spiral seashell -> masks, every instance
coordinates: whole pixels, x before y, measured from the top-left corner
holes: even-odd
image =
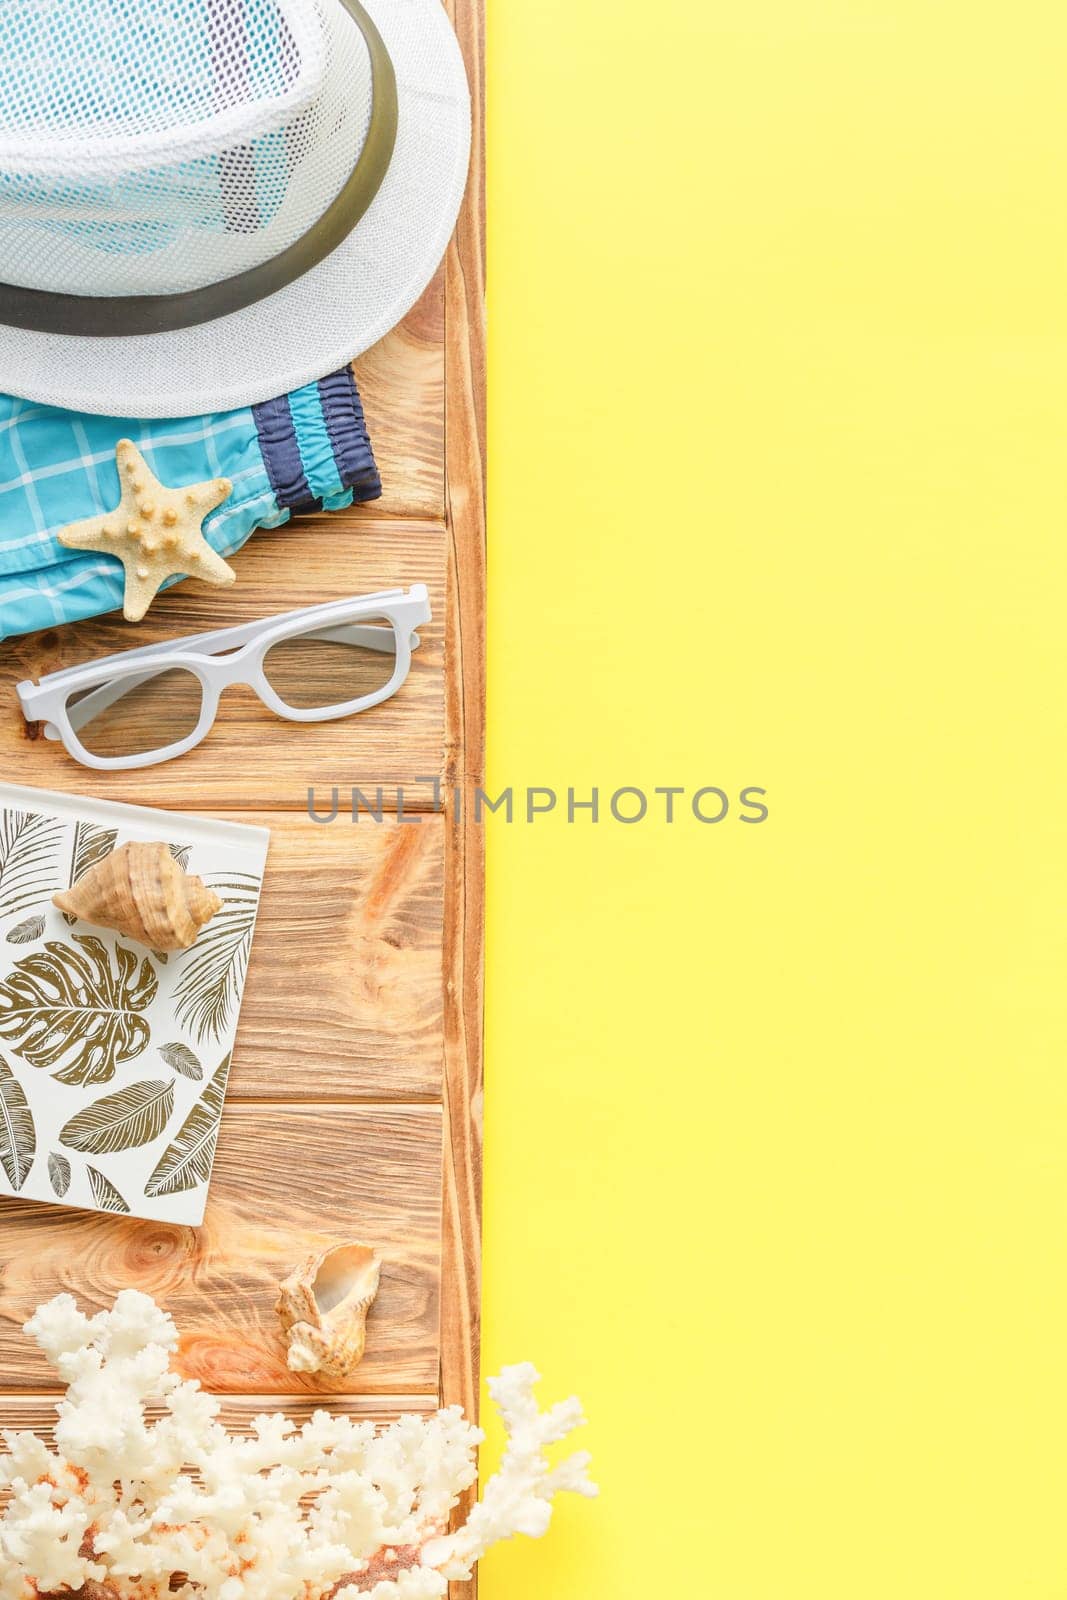
[[[378,1291],[382,1263],[372,1248],[355,1242],[329,1248],[309,1258],[281,1284],[277,1309],[288,1348],[288,1367],[294,1372],[319,1373],[331,1378],[346,1378],[355,1370],[364,1355],[367,1315]]]
[[[94,866],[73,887],[52,897],[59,910],[95,925],[111,929],[151,949],[165,952],[189,949],[201,930],[222,907],[222,901],[204,885],[200,877],[183,873],[166,844],[131,842],[119,847]]]

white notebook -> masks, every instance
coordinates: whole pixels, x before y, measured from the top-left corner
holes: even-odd
[[[0,783],[0,1196],[198,1226],[203,1216],[270,836],[265,829]],[[199,875],[224,903],[188,951],[156,953],[117,933],[72,919],[51,904],[53,894],[70,886],[113,849],[129,841],[163,841],[186,871]]]

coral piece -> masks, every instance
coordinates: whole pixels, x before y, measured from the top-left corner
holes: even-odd
[[[477,1477],[476,1450],[483,1437],[454,1407],[429,1416],[407,1415],[376,1435],[373,1424],[319,1411],[300,1427],[282,1413],[256,1417],[250,1437],[231,1435],[217,1422],[221,1402],[168,1370],[179,1339],[173,1322],[147,1295],[124,1289],[110,1309],[86,1318],[65,1293],[40,1308],[26,1328],[68,1385],[55,1428],[55,1453],[32,1432],[5,1432],[6,1454],[0,1453],[0,1491],[10,1491],[0,1519],[0,1600],[36,1600],[48,1596],[85,1600],[402,1600],[435,1600],[446,1595],[449,1579],[465,1580],[490,1544],[520,1533],[540,1537],[550,1524],[552,1497],[563,1490],[593,1496],[584,1452],[551,1467],[545,1453],[583,1421],[576,1399],[542,1412],[533,1393],[538,1374],[528,1364],[507,1369],[490,1387],[508,1433],[504,1459],[464,1527],[448,1533],[451,1512]]]
[[[150,949],[166,952],[189,949],[202,929],[224,904],[197,876],[183,872],[166,844],[131,842],[117,848],[89,870],[74,886],[53,896],[53,902],[61,911],[95,925],[112,929]]]
[[[320,1373],[333,1379],[350,1376],[362,1359],[366,1340],[366,1317],[378,1291],[381,1263],[372,1248],[356,1242],[327,1249],[309,1258],[281,1284],[277,1308],[288,1347],[288,1367],[302,1373]]]
[[[186,575],[219,587],[233,583],[237,575],[203,538],[202,525],[206,516],[229,496],[233,484],[225,477],[179,488],[169,488],[158,481],[133,442],[122,439],[115,448],[122,496],[116,510],[70,524],[59,532],[59,543],[71,549],[100,551],[120,559],[125,570],[124,616],[130,621],[141,621],[165,580],[176,575]]]

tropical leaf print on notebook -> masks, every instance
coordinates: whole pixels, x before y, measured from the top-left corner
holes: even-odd
[[[209,1038],[218,1040],[226,1030],[240,996],[249,957],[261,879],[251,874],[236,873],[224,878],[207,878],[207,885],[223,898],[223,906],[203,930],[186,958],[174,994],[175,1012],[180,1023],[201,1042]]]
[[[72,888],[91,868],[113,851],[118,835],[116,829],[103,828],[88,822],[81,821],[75,825],[67,888]],[[63,912],[63,918],[68,925],[74,925],[79,919],[71,913]]]
[[[93,1200],[96,1207],[105,1211],[122,1214],[129,1214],[130,1208],[120,1192],[106,1176],[88,1163],[86,1168]]]
[[[0,813],[0,917],[12,916],[48,898],[60,883],[57,852],[63,825],[60,818],[5,808]]]
[[[182,1076],[199,1082],[203,1077],[203,1067],[194,1052],[181,1042],[176,1042],[161,1046],[159,1052],[165,1063]]]
[[[213,1076],[207,1087],[186,1118],[173,1142],[164,1153],[147,1183],[145,1193],[150,1198],[188,1191],[209,1178],[214,1156],[230,1061],[228,1054]]]
[[[6,936],[6,942],[19,945],[33,943],[44,933],[46,922],[44,915],[35,915],[23,920],[9,931]]]
[[[148,1081],[138,1083],[94,1101],[73,1116],[62,1129],[58,1138],[65,1147],[87,1154],[102,1155],[140,1147],[151,1142],[164,1132],[174,1105],[174,1085],[168,1081]]]
[[[42,950],[22,959],[0,985],[0,1038],[35,1069],[53,1071],[58,1083],[89,1086],[111,1080],[118,1066],[137,1057],[150,1041],[150,1026],[143,1014],[157,993],[158,980],[152,964],[121,944],[109,951],[95,936],[74,935],[72,943],[50,940]]]
[[[61,1199],[66,1196],[71,1180],[71,1166],[69,1160],[59,1152],[51,1152],[48,1157],[48,1172],[52,1188],[57,1197]]]
[[[36,1150],[36,1134],[34,1122],[24,1090],[7,1062],[0,1056],[0,1163],[13,1190],[19,1192],[30,1172]]]

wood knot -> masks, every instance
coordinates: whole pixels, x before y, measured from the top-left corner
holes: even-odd
[[[206,1390],[222,1393],[250,1392],[254,1393],[285,1392],[293,1388],[292,1377],[285,1363],[283,1347],[279,1336],[275,1353],[257,1344],[255,1336],[244,1338],[236,1336],[230,1341],[212,1335],[194,1334],[181,1336],[176,1366],[184,1377],[198,1379]]]
[[[124,1253],[125,1269],[133,1280],[150,1292],[161,1292],[172,1282],[175,1271],[183,1266],[186,1253],[182,1245],[183,1229],[165,1224],[152,1223],[145,1226],[136,1228],[128,1239]]]

